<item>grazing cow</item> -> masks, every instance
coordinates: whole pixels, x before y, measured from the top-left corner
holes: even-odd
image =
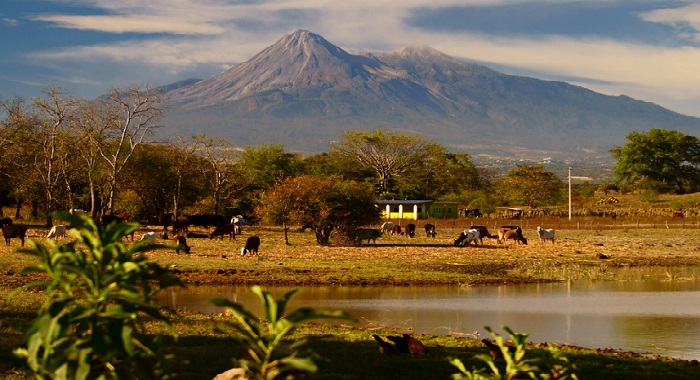
[[[368,228],[359,228],[355,230],[354,240],[357,244],[361,244],[363,240],[367,239],[369,245],[370,240],[373,240],[376,246],[376,239],[382,236],[382,231],[378,229]]]
[[[243,256],[248,252],[250,252],[252,256],[253,255],[257,255],[260,244],[260,238],[257,236],[251,236],[247,238],[245,246],[242,248],[241,252],[241,256]]]
[[[407,224],[406,228],[405,226],[406,236],[410,238],[416,237],[415,236],[416,225],[411,223],[412,224]]]
[[[180,250],[182,250],[187,254],[191,253],[190,252],[190,248],[187,243],[186,237],[185,236],[176,234],[173,238],[173,242],[179,245],[176,249],[176,253],[179,254]]]
[[[402,235],[403,233],[401,226],[397,225],[394,225],[394,227],[391,232],[392,235]]]
[[[230,224],[219,224],[215,229],[209,236],[210,240],[217,236],[220,236],[220,240],[223,240],[224,235],[228,235],[229,236],[229,240],[235,240],[235,226]]]
[[[140,240],[141,241],[147,240],[150,244],[155,244],[156,242],[157,237],[157,233],[153,232],[148,232],[144,234],[143,234]]]
[[[483,238],[488,238],[497,239],[499,235],[493,235],[489,232],[487,227],[485,226],[479,225],[475,225],[470,227],[470,229],[475,229],[479,231],[480,235],[479,239],[481,244],[483,245]]]
[[[381,226],[380,231],[381,229],[382,233],[392,233],[393,235],[393,231],[395,227],[395,224],[392,222],[384,222]]]
[[[12,220],[9,218],[1,218],[0,221],[0,228],[4,226],[8,226],[13,224]]]
[[[508,229],[503,227],[498,230],[498,240],[499,244],[503,243],[507,240],[513,240],[515,245],[516,241],[519,245],[521,243],[527,246],[527,239],[522,236],[522,230],[519,226],[514,229]]]
[[[481,232],[477,229],[468,229],[470,230],[465,230],[461,232],[460,236],[454,240],[454,246],[469,246],[472,240],[477,247],[481,237]]]
[[[436,236],[436,229],[435,225],[431,224],[427,224],[423,227],[425,228],[426,236],[435,238]]]
[[[55,225],[57,226],[52,226],[47,236],[47,238],[52,238],[56,241],[61,238],[65,238],[68,228],[64,225]]]
[[[6,225],[2,227],[2,231],[7,245],[9,246],[11,238],[19,238],[21,241],[22,248],[24,245],[27,229],[26,225],[18,224],[16,225]]]
[[[172,230],[174,234],[185,233],[185,234],[188,232],[189,222],[186,220],[174,220],[172,223]]]
[[[539,237],[542,242],[549,240],[553,243],[554,243],[555,235],[555,230],[553,229],[542,229],[542,228],[538,226],[537,228],[537,232]]]

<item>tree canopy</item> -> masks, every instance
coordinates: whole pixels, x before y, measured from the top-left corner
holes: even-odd
[[[386,192],[390,187],[394,178],[406,172],[429,156],[432,148],[438,146],[434,143],[419,136],[412,136],[387,132],[380,130],[371,133],[363,131],[354,131],[350,130],[345,132],[342,140],[333,147],[334,151],[358,162],[362,165],[372,168],[377,174],[382,192]]]
[[[502,194],[503,198],[512,202],[516,202],[534,208],[545,205],[551,205],[555,204],[561,200],[563,184],[554,173],[543,168],[541,164],[535,165],[518,165],[516,169],[509,171],[505,178],[498,181],[496,185],[498,192]]]
[[[258,214],[262,216],[264,220],[273,224],[279,224],[296,223],[310,229],[315,233],[317,242],[322,245],[328,245],[332,231],[338,231],[339,235],[347,237],[356,227],[377,223],[380,218],[379,210],[374,203],[373,189],[369,186],[352,181],[343,180],[338,177],[322,177],[304,175],[289,178],[272,187],[262,195],[258,209]]]
[[[697,137],[684,134],[678,131],[658,129],[652,129],[647,132],[632,132],[626,136],[628,143],[623,146],[617,146],[610,150],[617,163],[614,171],[617,182],[630,184],[639,189],[646,189],[664,192],[685,193],[700,191],[700,141]]]

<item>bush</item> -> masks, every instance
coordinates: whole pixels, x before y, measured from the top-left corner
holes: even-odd
[[[234,358],[234,364],[246,370],[247,376],[257,380],[266,380],[296,378],[305,374],[314,372],[318,369],[312,358],[313,353],[309,351],[305,352],[300,349],[306,343],[303,339],[288,345],[283,344],[283,339],[290,334],[303,322],[315,319],[354,319],[343,311],[335,311],[315,310],[307,308],[299,309],[285,316],[285,310],[288,302],[303,290],[294,290],[275,300],[270,292],[262,290],[259,286],[255,286],[250,290],[260,297],[266,319],[265,324],[241,305],[227,299],[216,299],[210,300],[214,305],[226,307],[226,313],[234,318],[233,326],[240,334],[246,358]]]
[[[514,345],[509,347],[500,335],[493,332],[489,327],[484,327],[494,338],[495,344],[491,355],[481,354],[474,357],[485,362],[493,373],[487,373],[484,368],[468,371],[460,359],[451,358],[449,362],[461,372],[452,375],[453,380],[487,380],[525,378],[538,379],[558,379],[563,380],[568,379],[577,380],[578,378],[575,372],[575,366],[551,344],[537,357],[526,358],[526,344],[528,335],[516,333],[506,326],[500,327],[509,334]]]

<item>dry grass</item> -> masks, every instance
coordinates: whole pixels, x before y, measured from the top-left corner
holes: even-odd
[[[339,285],[476,284],[561,280],[575,278],[598,277],[611,267],[700,267],[700,229],[693,227],[668,229],[654,228],[558,229],[555,243],[538,241],[535,229],[540,221],[547,228],[555,224],[544,220],[521,220],[529,245],[497,244],[495,239],[484,239],[484,244],[477,247],[453,247],[453,240],[466,225],[438,225],[438,237],[429,239],[419,231],[416,238],[386,235],[371,244],[359,247],[337,246],[318,246],[312,232],[289,231],[290,245],[285,244],[283,231],[276,227],[245,227],[243,233],[234,241],[189,238],[192,254],[177,254],[171,249],[154,250],[148,254],[149,258],[178,272],[184,281],[190,284],[246,284]],[[19,240],[13,239],[11,247],[0,246],[0,283],[0,287],[13,287],[27,280],[18,273],[33,262],[32,256],[12,251],[19,247]],[[254,234],[260,236],[262,243],[259,256],[239,256],[246,237]],[[35,226],[29,229],[30,238],[46,244],[45,229]],[[136,235],[152,230],[159,230],[154,227],[143,227]],[[505,221],[487,221],[486,223],[501,223]]]

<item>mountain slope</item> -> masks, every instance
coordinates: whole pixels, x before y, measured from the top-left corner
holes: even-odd
[[[314,153],[328,151],[331,142],[340,138],[345,129],[373,130],[378,128],[407,133],[419,133],[454,150],[463,149],[472,154],[525,157],[609,157],[608,150],[614,145],[625,144],[625,137],[630,131],[654,128],[674,129],[697,135],[700,130],[700,119],[678,114],[653,104],[622,96],[607,96],[570,84],[502,74],[484,66],[460,61],[428,47],[409,47],[377,54],[353,55],[310,32],[300,30],[288,34],[250,59],[214,77],[174,88],[166,93],[168,100],[166,124],[171,133],[196,132],[228,138],[232,144],[244,146],[282,142],[290,150]]]

